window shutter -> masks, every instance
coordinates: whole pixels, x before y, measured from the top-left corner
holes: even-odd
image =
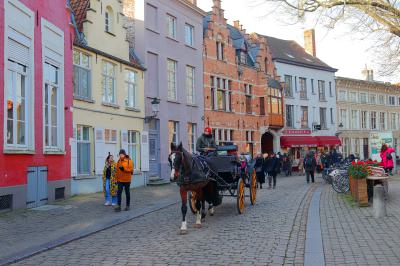
[[[13,60],[19,63],[25,64],[27,66],[29,63],[30,56],[29,55],[29,48],[26,46],[18,42],[13,39],[9,38],[8,41],[8,53],[9,59]]]
[[[128,131],[126,130],[121,130],[121,149],[124,149],[128,154]]]
[[[230,111],[229,93],[229,84],[227,79],[225,79],[224,81],[225,85],[224,83],[225,87],[224,85],[226,91],[225,91],[226,107],[226,111]]]
[[[73,128],[73,136],[71,139],[70,137],[71,155],[71,175],[72,177],[76,177],[77,175],[77,137],[77,129],[75,125]]]
[[[100,173],[101,175],[104,167],[105,160],[108,154],[106,153],[105,144],[104,133],[104,129],[102,128],[95,128],[94,141],[95,139],[95,173],[99,175]]]
[[[149,140],[149,135],[147,131],[142,131],[141,134],[141,140],[140,144],[141,158],[140,163],[141,161],[141,171],[149,171],[149,143],[148,138]]]

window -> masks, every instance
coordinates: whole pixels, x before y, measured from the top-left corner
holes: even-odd
[[[192,153],[196,151],[195,148],[197,136],[196,137],[197,128],[197,124],[193,123],[188,123],[187,126],[188,142],[189,152]]]
[[[264,97],[260,97],[259,100],[260,111],[260,115],[265,115],[265,101]]]
[[[245,93],[246,101],[245,99],[246,109],[246,113],[248,114],[252,114],[252,86],[248,84],[245,84]]]
[[[357,92],[349,92],[349,101],[352,102],[356,103],[357,101]]]
[[[325,81],[318,80],[318,84],[319,100],[322,101],[326,101],[325,92]]]
[[[92,95],[91,94],[91,73],[89,59],[88,55],[79,51],[74,50],[73,54],[74,74],[74,96],[80,98],[87,99],[91,99]]]
[[[332,88],[332,82],[329,82],[329,93],[330,97],[333,97],[334,96]]]
[[[367,111],[361,111],[361,129],[367,129]]]
[[[332,108],[330,108],[330,114],[331,124],[334,124],[335,123],[334,116],[334,109]]]
[[[360,93],[359,97],[360,95],[360,103],[365,104],[367,103],[367,93]]]
[[[167,36],[171,38],[176,39],[177,29],[177,22],[176,18],[168,14],[167,13],[166,22],[167,32]]]
[[[282,114],[282,94],[280,90],[275,88],[269,88],[269,95],[270,113],[273,114]]]
[[[217,60],[224,60],[224,44],[222,42],[222,37],[223,36],[219,35],[217,36],[216,49]]]
[[[231,81],[217,77],[211,76],[211,105],[213,109],[214,110],[227,111],[231,111]]]
[[[176,145],[180,144],[179,143],[179,122],[174,121],[170,121],[168,122],[169,136],[169,143],[174,143]]]
[[[104,135],[105,137],[104,136],[105,143],[117,143],[117,130],[111,129],[105,129],[104,131]]]
[[[59,68],[50,64],[46,62],[44,65],[44,77],[45,83],[44,100],[44,118],[45,122],[44,124],[45,128],[44,132],[45,140],[45,148],[57,148],[62,140],[61,137],[60,119],[59,118],[63,110],[60,110],[59,105],[60,105],[59,100],[60,89],[59,88]]]
[[[345,130],[347,127],[347,110],[345,109],[340,109],[339,114],[340,115],[339,120],[339,124],[341,124]]]
[[[390,125],[392,130],[396,130],[397,129],[397,125],[396,120],[397,122],[396,117],[396,113],[391,113],[390,116],[390,122],[391,120]]]
[[[136,108],[137,106],[137,94],[136,77],[137,73],[133,71],[127,70],[125,72],[125,81],[126,85],[125,98],[125,106],[127,107]]]
[[[294,126],[294,106],[292,105],[286,105],[286,127],[293,128]]]
[[[306,106],[302,106],[300,107],[301,113],[301,128],[308,128],[308,107]]]
[[[339,100],[342,101],[347,101],[347,91],[344,90],[340,90],[339,93]]]
[[[195,79],[194,81],[195,73],[195,68],[190,66],[186,66],[186,83],[187,99],[187,103],[190,104],[195,104]]]
[[[239,63],[242,64],[247,64],[247,55],[246,51],[242,50],[241,49],[239,56]]]
[[[146,23],[148,28],[153,30],[156,31],[158,30],[158,12],[157,7],[153,6],[154,5],[147,4],[146,6],[145,23]]]
[[[103,102],[108,103],[115,103],[115,66],[109,62],[103,61],[102,64],[102,78],[103,98]]]
[[[216,92],[216,77],[212,76],[210,76],[210,90],[211,98],[210,96],[211,104],[210,102],[211,110],[216,110],[216,96],[215,98]]]
[[[140,145],[140,136],[139,132],[129,130],[128,133],[128,154],[132,160],[136,171],[140,169],[139,164],[139,157],[140,153],[139,149]]]
[[[359,111],[357,110],[352,110],[351,113],[351,128],[354,129],[359,129]]]
[[[374,111],[373,110],[370,114],[370,125],[371,129],[375,129],[373,130],[377,129],[376,112]]]
[[[380,105],[384,105],[385,103],[385,99],[384,95],[379,95],[378,100],[379,98],[379,103]]]
[[[185,25],[185,43],[190,46],[194,46],[194,27],[192,25],[186,24]]]
[[[382,112],[380,112],[379,118],[379,122],[380,130],[386,130],[386,113]]]
[[[307,89],[306,78],[299,77],[301,78],[299,78],[300,92],[300,99],[307,99]]]
[[[327,129],[326,113],[326,108],[320,108],[320,121],[321,129]]]
[[[215,129],[213,134],[217,145],[222,145],[233,141],[233,132],[235,131],[228,129]]]
[[[91,174],[90,168],[91,162],[91,153],[90,148],[91,144],[90,133],[90,127],[81,125],[78,125],[77,128],[77,171],[79,175],[87,175]]]
[[[171,100],[177,100],[177,62],[173,60],[169,59],[167,59],[167,70],[168,90],[168,99]]]
[[[393,96],[388,96],[388,104],[392,106],[395,106],[396,105],[395,101],[395,97]]]
[[[284,76],[285,82],[285,96],[288,97],[293,97],[293,89],[292,76],[288,75],[286,75]]]
[[[372,104],[376,104],[376,94],[370,94],[369,97],[369,103]]]
[[[113,32],[113,12],[111,7],[109,5],[106,9],[105,14],[105,31],[111,33]]]
[[[314,79],[311,79],[311,86],[312,94],[315,94],[314,81]]]

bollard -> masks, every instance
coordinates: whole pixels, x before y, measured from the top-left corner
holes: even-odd
[[[376,185],[378,186],[374,186],[373,203],[373,209],[374,217],[376,218],[380,218],[386,216],[386,204],[384,187],[380,185]]]

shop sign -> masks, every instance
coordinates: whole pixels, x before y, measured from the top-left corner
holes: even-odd
[[[300,130],[290,129],[286,129],[285,131],[284,129],[282,133],[286,135],[307,135],[311,134],[311,130]]]
[[[371,159],[374,160],[381,161],[380,155],[380,151],[383,144],[386,143],[393,147],[393,137],[392,132],[371,132],[370,134],[369,143],[371,154]]]

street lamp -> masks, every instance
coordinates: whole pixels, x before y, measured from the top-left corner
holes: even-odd
[[[146,116],[145,119],[145,123],[149,123],[152,119],[156,118],[159,112],[160,99],[156,98],[153,98],[152,102],[151,100],[151,104],[153,115],[149,116]]]

